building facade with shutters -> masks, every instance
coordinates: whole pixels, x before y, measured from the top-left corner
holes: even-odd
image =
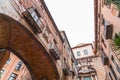
[[[105,80],[105,71],[101,60],[99,56],[97,55],[95,55],[93,47],[91,43],[90,44],[86,44],[82,43],[72,48],[74,55],[78,63],[78,66],[77,67],[79,80]]]
[[[1,51],[0,58],[0,63],[1,63],[0,67],[2,75],[1,74],[1,79],[6,80],[16,80],[14,79],[20,80],[25,80],[23,79],[31,80],[26,78],[24,77],[27,77],[24,73],[30,73],[29,77],[33,80],[73,80],[77,74],[74,74],[76,63],[74,56],[72,52],[68,41],[65,35],[61,35],[49,11],[44,1],[45,0],[3,0],[1,1],[0,2],[0,53]],[[10,60],[10,56],[12,59],[11,64],[6,65],[6,60]],[[19,72],[19,67],[23,69],[20,69],[20,73],[15,70],[17,65],[17,69]],[[11,57],[13,55],[9,53],[14,53],[16,56]],[[22,74],[22,79],[18,78],[20,74],[21,76]],[[9,74],[4,74],[5,72]],[[17,72],[14,73],[14,70]],[[65,38],[63,41],[63,37]],[[19,59],[15,58],[18,57]],[[12,62],[12,61],[14,61],[16,62]],[[7,70],[4,69],[9,69]]]
[[[16,56],[12,53],[10,53],[10,56],[3,67],[0,72],[1,73],[1,77],[0,80],[32,80],[31,76],[29,71],[23,62]]]
[[[120,42],[119,44],[120,40],[120,36],[119,38],[120,32],[120,22],[119,24],[120,18],[120,7],[119,9],[120,1],[118,0],[94,0],[94,6],[95,10],[94,8],[95,14],[95,50],[96,54],[100,55],[102,59],[102,61],[104,65],[104,67],[106,71],[106,79],[109,80],[119,80],[120,78],[120,46],[119,48]]]

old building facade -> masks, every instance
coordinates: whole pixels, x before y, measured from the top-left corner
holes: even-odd
[[[120,1],[118,0],[94,0],[95,4],[94,3],[95,9],[94,8],[95,14],[95,50],[96,54],[100,55],[102,59],[104,66],[104,67],[106,71],[106,79],[109,80],[120,80],[120,51],[119,47],[120,43],[119,44],[120,40],[119,39],[120,25],[119,20],[120,22],[120,10],[119,5],[120,7]]]
[[[4,79],[4,75],[6,74],[2,74],[1,78],[2,80],[7,79],[12,80],[8,77],[13,76],[15,76],[20,75],[25,76],[25,74],[22,74],[22,72],[26,71],[26,73],[30,73],[29,77],[33,80],[72,80],[76,78],[77,78],[77,74],[74,75],[74,71],[76,72],[75,68],[77,63],[76,62],[70,46],[65,34],[60,33],[48,9],[44,1],[45,0],[3,0],[1,1],[0,2],[0,51],[5,55],[0,54],[0,64],[1,62],[0,68],[5,70],[9,69],[12,71],[7,73]],[[18,64],[22,65],[24,69],[26,70],[22,69],[21,73],[12,74],[13,73],[14,73],[15,66],[12,65],[16,65]],[[11,62],[7,68],[5,63],[9,56],[16,62]],[[31,80],[26,78],[22,78],[15,77],[14,79],[21,80],[25,80],[23,79]],[[13,53],[17,56],[11,57],[13,55],[10,53]],[[5,71],[1,70],[1,74]],[[14,68],[11,70],[12,66]],[[65,38],[64,40],[62,39]]]
[[[71,47],[68,41],[65,31],[60,31],[60,34],[61,34],[62,38],[63,39],[64,43],[63,43],[63,48],[64,50],[63,50],[64,52],[63,52],[63,58],[65,58],[63,59],[63,64],[62,65],[69,66],[67,70],[69,71],[67,73],[72,73],[71,76],[68,76],[68,80],[77,80],[78,79],[78,74],[77,74],[77,62],[73,54],[73,51],[72,50]],[[70,69],[70,72],[69,72]],[[66,65],[65,64],[66,64]],[[67,75],[68,75],[68,74]]]
[[[78,65],[77,67],[79,80],[105,80],[106,76],[104,75],[106,74],[101,60],[99,56],[95,55],[93,47],[91,43],[87,44],[82,43],[72,48],[75,58],[77,59]]]
[[[29,71],[23,62],[16,56],[12,53],[10,53],[10,56],[6,62],[6,63],[1,70],[1,76],[0,80],[16,80],[14,79],[19,80],[32,80],[31,76]]]

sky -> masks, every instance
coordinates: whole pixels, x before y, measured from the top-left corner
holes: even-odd
[[[71,46],[73,47],[80,43],[92,43],[94,40],[94,8],[93,4],[94,6],[94,1],[92,0],[44,0],[54,20],[57,26],[60,31],[63,30],[65,31],[68,39]]]

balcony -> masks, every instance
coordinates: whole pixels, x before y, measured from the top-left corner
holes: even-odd
[[[88,74],[92,75],[96,75],[96,71],[93,65],[82,65],[84,66],[79,66],[78,73],[79,76],[82,76]]]
[[[74,77],[76,74],[76,73],[75,69],[71,69],[70,71]]]
[[[55,43],[50,43],[49,51],[54,59],[56,60],[60,59],[60,52],[57,47]]]
[[[119,73],[120,73],[120,67],[117,63],[116,65],[116,68]]]
[[[38,9],[30,8],[28,9],[24,12],[22,13],[26,21],[30,27],[33,31],[34,33],[38,33],[42,32],[41,29],[42,24],[40,18],[41,17],[37,10]]]
[[[102,61],[104,65],[107,65],[108,63],[108,58],[102,51]]]
[[[116,72],[115,72],[113,67],[112,66],[111,64],[110,67],[110,71],[113,75],[115,80],[119,80],[117,75]]]
[[[82,70],[78,71],[78,75],[81,76],[89,74],[90,75],[96,75],[96,70],[94,68],[90,68],[92,69]]]
[[[118,59],[119,62],[120,60],[120,34],[115,34],[114,38],[112,39],[114,40],[110,40],[110,47],[113,52]]]
[[[91,69],[89,70],[81,70],[77,73],[82,74],[93,73],[97,72],[96,71]]]
[[[62,69],[65,76],[66,76],[70,75],[70,71],[69,68],[66,63],[63,63]]]
[[[116,39],[114,37],[114,39],[110,41],[110,47],[114,55],[114,57],[116,58],[113,59],[113,56],[112,59],[113,62],[116,66],[116,68],[120,74],[120,65],[119,67],[120,61],[120,48],[119,44],[120,46],[119,41],[120,39]],[[119,63],[114,62],[116,61],[114,60],[115,59],[117,59],[115,60]],[[117,40],[117,42],[115,41]],[[119,36],[119,38],[120,38],[120,37]]]
[[[112,39],[113,27],[114,26],[107,21],[105,21],[104,24],[104,34],[103,32],[105,39]]]
[[[115,59],[117,59],[112,56],[114,55],[111,55],[111,59],[114,64],[114,66],[115,66],[117,71],[120,73],[120,68],[118,62],[117,64]]]

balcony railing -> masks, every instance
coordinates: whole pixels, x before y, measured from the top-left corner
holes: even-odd
[[[114,68],[110,65],[110,70],[113,75],[115,79],[115,80],[119,80],[117,76],[115,70],[114,72]]]
[[[91,63],[87,63],[85,64],[83,66],[83,64],[78,67],[82,67],[80,68],[85,67],[86,67],[94,65]]]
[[[90,70],[81,70],[77,73],[80,74],[84,74],[91,73],[95,73],[97,72],[93,69],[88,69]]]
[[[103,32],[105,39],[112,39],[113,27],[114,26],[107,21],[105,21],[104,24],[104,34]]]
[[[117,58],[115,59],[119,61],[118,62],[117,64],[114,60],[113,62],[115,65],[118,72],[120,73],[120,65],[119,67],[120,61],[120,48],[116,47],[111,39],[110,43],[110,47],[113,52],[115,57]]]
[[[40,26],[41,28],[41,24],[40,15],[37,10],[38,9],[30,8],[28,9],[24,12],[22,13],[26,21],[30,27],[33,31],[34,33],[38,33],[42,32]]]
[[[66,76],[70,75],[70,70],[66,63],[63,63],[62,68],[64,75]]]
[[[57,47],[55,43],[50,43],[49,47],[49,51],[54,59],[56,60],[60,59],[60,52]]]
[[[117,58],[118,60],[119,62],[120,60],[120,48],[119,48],[115,46],[113,41],[111,39],[110,43],[110,47],[113,52]]]
[[[96,73],[96,71],[94,67],[92,66],[94,65],[87,65],[83,66],[80,66],[78,70],[79,77],[80,76],[88,74],[95,75]]]
[[[116,65],[116,68],[119,73],[120,73],[120,67],[117,63]]]
[[[74,77],[76,74],[76,73],[75,69],[71,69],[70,71]]]

